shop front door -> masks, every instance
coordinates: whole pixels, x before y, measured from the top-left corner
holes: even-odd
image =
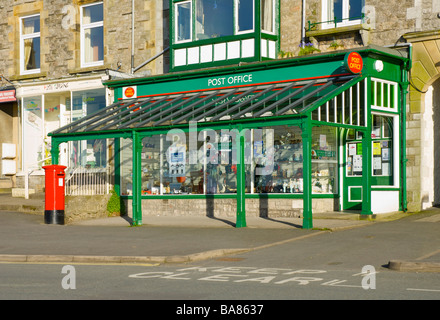
[[[363,194],[362,177],[362,133],[351,129],[344,134],[343,141],[344,150],[343,155],[344,159],[343,172],[343,210],[362,210],[362,198]]]

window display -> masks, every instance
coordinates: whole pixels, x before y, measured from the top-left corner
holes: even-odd
[[[337,127],[321,126],[319,127],[313,127],[312,132],[312,192],[319,194],[329,194],[337,192],[337,170],[338,166],[337,149]]]
[[[30,168],[41,169],[41,166],[50,164],[51,152],[51,138],[47,136],[51,132],[74,121],[96,112],[106,106],[105,88],[74,91],[63,91],[45,94],[32,97],[22,97],[23,116],[22,119],[23,130],[23,166]],[[71,141],[66,144],[62,144],[60,152],[60,164],[65,165],[70,168],[74,168],[79,166],[86,167],[98,167],[105,168],[107,165],[107,143],[106,139],[92,139],[94,140]],[[48,90],[53,88],[52,84],[47,86]],[[70,84],[66,82],[66,87]]]
[[[389,117],[377,115],[372,115],[372,131],[371,135],[372,139],[372,162],[373,176],[380,177],[386,177],[390,178],[377,183],[380,184],[391,184],[393,173],[393,117]],[[347,159],[346,173],[348,177],[357,176],[362,176],[362,136],[361,132],[352,129],[347,131],[347,147],[346,151]]]
[[[260,139],[254,134],[254,156],[255,170],[254,193],[303,193],[303,178],[302,174],[303,166],[303,154],[301,134],[300,128],[296,126],[277,126],[271,127],[273,138],[273,150],[272,152],[268,143],[271,139],[266,136],[271,131],[263,130],[263,139]],[[267,165],[269,161],[273,161],[272,167]]]
[[[30,168],[40,168],[42,164],[37,162],[44,159],[45,152],[43,142],[43,129],[42,96],[35,97],[23,98],[23,150],[27,150],[23,154],[23,163]]]
[[[71,153],[69,166],[74,167],[78,166],[89,167],[106,167],[107,159],[106,155],[107,143],[106,139],[95,139],[93,140],[75,141],[71,142]],[[74,92],[72,94],[72,109],[71,114],[73,122],[74,121],[83,117],[94,113],[106,106],[105,95],[105,89],[96,89],[94,90],[90,90]]]
[[[373,115],[373,131],[372,136],[373,140],[372,144],[373,144],[372,150],[373,156],[373,176],[392,176],[392,127],[392,118],[378,115]]]
[[[173,133],[145,137],[142,141],[143,148],[141,153],[142,195],[166,195],[215,194],[235,194],[237,190],[238,150],[240,134],[245,138],[244,153],[246,177],[245,185],[246,193],[299,194],[303,193],[303,151],[301,129],[297,126],[275,126],[244,130],[239,133],[237,130],[205,130],[192,134],[177,130]],[[331,194],[337,191],[337,163],[336,128],[322,126],[313,128],[312,160],[313,192],[319,194]],[[132,195],[132,174],[131,163],[132,151],[131,140],[127,139],[122,142],[121,163],[122,195]]]

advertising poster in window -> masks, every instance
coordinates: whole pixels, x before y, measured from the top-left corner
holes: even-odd
[[[170,146],[169,149],[169,158],[170,162],[169,167],[169,176],[172,177],[181,177],[186,175],[185,165],[186,159],[186,147],[185,145],[182,145],[178,146]]]

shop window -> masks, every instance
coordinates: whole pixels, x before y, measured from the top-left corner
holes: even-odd
[[[23,113],[22,123],[23,125],[23,164],[29,168],[41,168],[41,166],[50,163],[51,152],[51,139],[46,135],[66,124],[96,112],[106,106],[105,89],[100,89],[89,90],[74,92],[67,92],[56,94],[48,94],[44,96],[26,97],[22,99]],[[89,168],[105,168],[107,164],[107,139],[92,139],[94,140],[72,141],[67,144],[67,149],[61,152],[60,164],[66,165],[70,168],[84,167]]]
[[[372,136],[373,170],[373,176],[380,176],[391,177],[393,169],[393,151],[392,153],[393,147],[392,143],[393,131],[393,118],[389,117],[381,116],[377,115],[373,115],[372,126]]]
[[[301,134],[300,128],[295,126],[274,126],[276,127],[264,128],[270,130],[263,130],[260,135],[254,134],[253,147],[253,161],[255,165],[254,173],[253,190],[254,193],[303,193],[303,152]]]
[[[25,74],[40,73],[40,15],[31,15],[33,16],[24,17],[20,19],[20,73]]]
[[[121,195],[127,195],[131,196],[133,189],[133,171],[132,164],[133,160],[132,153],[132,139],[120,139],[121,143],[120,150],[120,191]]]
[[[93,3],[95,4],[86,5],[81,7],[81,66],[84,67],[103,65],[104,56],[103,51],[104,53],[103,14],[103,3]]]
[[[323,22],[322,26],[324,29],[331,28],[342,27],[351,25],[360,24],[362,20],[362,10],[364,1],[354,0],[322,0],[322,15]]]
[[[91,168],[98,167],[106,167],[107,161],[106,151],[107,149],[107,141],[104,139],[91,139],[93,140],[74,141],[70,143],[70,167],[78,167],[78,166]],[[105,89],[96,89],[94,90],[90,90],[74,92],[72,94],[72,107],[71,113],[72,121],[75,121],[83,117],[94,113],[106,106],[105,95]]]
[[[23,162],[26,168],[40,168],[43,164],[38,161],[45,159],[45,151],[43,139],[43,129],[42,96],[30,97],[23,98],[23,151]]]
[[[217,131],[206,129],[191,135],[179,130],[165,134],[146,137],[142,140],[141,165],[142,195],[178,195],[201,194],[235,194],[237,190],[237,173],[239,169],[238,152],[240,136],[244,136],[245,184],[245,192],[259,194],[303,194],[303,154],[301,130],[298,126],[276,126],[244,130],[240,132],[226,129]],[[321,126],[313,129],[312,176],[313,194],[331,194],[337,192],[337,149],[336,128]],[[132,195],[132,151],[131,140],[127,139],[122,141],[121,164],[121,195]]]
[[[337,142],[337,128],[326,126],[312,127],[312,193],[319,194],[328,194],[337,193],[338,179],[337,181],[338,173]]]
[[[380,115],[372,115],[372,131],[371,135],[372,139],[372,169],[373,177],[379,178],[373,181],[375,185],[391,185],[393,182],[393,160],[394,156],[393,147],[393,124],[394,118]],[[347,163],[346,168],[346,175],[349,177],[362,176],[362,133],[353,129],[347,131],[346,159]]]
[[[93,89],[89,90],[79,91],[72,92],[72,121],[78,120],[84,116],[86,116],[96,112],[106,106],[105,93],[105,89],[103,88],[101,89]]]

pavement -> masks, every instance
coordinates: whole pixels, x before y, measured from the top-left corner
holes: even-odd
[[[216,218],[201,216],[186,216],[182,217],[150,215],[144,216],[142,226],[132,226],[130,216],[112,217],[77,222],[66,225],[52,225],[44,224],[43,212],[33,206],[38,205],[38,199],[9,198],[1,194],[0,199],[0,262],[26,263],[90,263],[143,264],[186,263],[242,253],[316,236],[325,232],[335,232],[408,217],[409,213],[396,213],[376,215],[368,219],[360,219],[360,214],[335,212],[324,215],[315,215],[313,221],[313,229],[309,230],[302,229],[302,218],[272,218],[246,217],[247,226],[243,228],[235,228],[235,218]],[[440,272],[440,250],[429,257],[415,261],[406,261],[394,260],[389,262],[389,268],[398,271],[431,272]],[[431,208],[423,217],[427,222],[440,224],[440,208]]]

